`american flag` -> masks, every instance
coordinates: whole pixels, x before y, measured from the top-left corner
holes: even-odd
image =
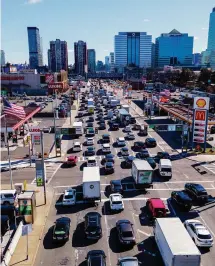
[[[11,116],[16,116],[17,118],[24,119],[26,116],[26,114],[23,107],[19,106],[18,106],[15,104],[13,104],[8,101],[4,98],[3,97],[4,113],[4,114],[13,115]]]

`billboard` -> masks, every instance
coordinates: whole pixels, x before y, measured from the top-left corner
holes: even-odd
[[[52,74],[45,74],[45,81],[47,84],[55,82],[54,81],[54,75]]]
[[[209,102],[210,98],[208,97],[194,97],[194,104],[193,108],[196,109],[205,109],[209,110]]]
[[[55,89],[63,90],[64,87],[63,82],[52,82],[54,83],[49,83],[48,86],[49,90],[50,89],[56,90]]]
[[[35,159],[36,175],[36,182],[37,186],[44,186],[45,180],[44,165],[44,161],[43,163],[42,159],[37,159],[36,161]]]

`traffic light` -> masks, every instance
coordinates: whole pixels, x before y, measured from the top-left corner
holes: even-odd
[[[56,148],[59,149],[61,148],[61,141],[60,137],[56,137]]]
[[[98,128],[96,126],[95,130],[95,134],[98,134]]]

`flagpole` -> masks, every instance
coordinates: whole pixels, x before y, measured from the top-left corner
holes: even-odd
[[[5,125],[5,129],[6,141],[8,156],[9,167],[10,177],[10,184],[12,190],[13,188],[13,182],[12,173],[11,164],[10,153],[9,146],[8,137],[7,124],[6,119],[6,115],[4,115]]]

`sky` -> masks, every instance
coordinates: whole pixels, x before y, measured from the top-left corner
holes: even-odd
[[[162,33],[168,33],[174,28],[183,33],[187,33],[191,36],[194,36],[194,52],[200,52],[206,49],[207,45],[208,34],[209,16],[215,4],[214,0],[154,0],[1,0],[1,47],[5,52],[6,62],[17,63],[29,62],[28,50],[27,27],[32,26],[38,27],[42,38],[43,54],[44,63],[47,64],[47,51],[51,40],[59,39],[67,41],[69,58],[69,64],[74,63],[74,42],[81,40],[87,42],[87,49],[96,49],[96,60],[100,60],[104,61],[105,56],[114,51],[114,37],[118,32],[127,31],[139,31],[146,32],[151,35],[153,41]]]

